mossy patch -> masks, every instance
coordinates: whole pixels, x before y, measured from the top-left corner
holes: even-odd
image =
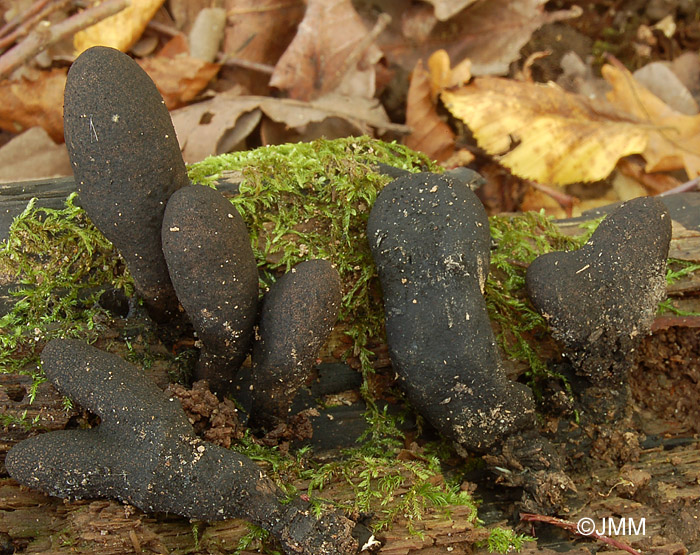
[[[92,226],[83,210],[74,204],[76,193],[67,198],[64,209],[58,210],[36,207],[34,198],[11,225],[8,239],[0,244],[0,280],[17,285],[10,288],[10,294],[17,299],[10,311],[0,318],[0,371],[26,373],[39,379],[41,374],[36,366],[26,366],[38,359],[35,347],[55,337],[83,337],[87,339],[98,335],[100,323],[108,317],[96,302],[106,285],[125,289],[129,295],[134,291],[124,264],[108,240]]]
[[[365,374],[372,372],[370,342],[383,340],[383,313],[379,285],[365,235],[366,221],[377,194],[392,178],[376,170],[379,163],[409,171],[443,171],[424,155],[397,144],[361,137],[281,145],[211,157],[188,168],[193,182],[214,187],[221,177],[236,175],[240,181],[238,194],[230,199],[246,221],[261,275],[261,291],[294,264],[312,258],[323,258],[333,262],[343,281],[342,327],[352,340],[348,355],[358,358]],[[0,280],[20,284],[11,292],[18,299],[10,312],[0,319],[0,371],[31,373],[41,380],[41,371],[31,364],[37,360],[36,347],[56,336],[94,338],[101,322],[107,323],[109,316],[94,302],[106,287],[118,287],[131,294],[134,289],[128,271],[112,245],[95,229],[71,196],[63,210],[37,208],[32,204],[13,222],[9,239],[0,245]],[[526,267],[537,255],[555,250],[570,250],[580,247],[595,229],[597,221],[587,223],[580,236],[573,238],[560,233],[550,219],[541,214],[529,213],[511,217],[496,216],[490,219],[495,248],[492,252],[492,269],[485,288],[489,314],[500,330],[499,340],[507,356],[524,364],[531,378],[548,371],[538,344],[549,333],[543,319],[534,310],[523,292]],[[674,265],[669,280],[698,268]]]

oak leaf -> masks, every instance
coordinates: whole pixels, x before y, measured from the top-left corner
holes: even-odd
[[[350,0],[309,0],[304,17],[298,28],[296,36],[277,63],[270,81],[270,85],[287,91],[290,98],[301,100],[310,100],[331,92],[361,96],[369,98],[373,96],[375,87],[375,72],[372,66],[381,58],[381,53],[375,45],[364,45],[368,32]],[[366,68],[359,67],[364,59]]]

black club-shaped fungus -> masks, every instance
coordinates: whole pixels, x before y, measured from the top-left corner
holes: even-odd
[[[534,426],[534,402],[526,386],[507,380],[493,334],[482,292],[489,265],[490,236],[488,219],[481,203],[467,185],[434,174],[420,173],[402,177],[387,185],[378,196],[370,215],[367,235],[382,285],[385,308],[387,338],[392,363],[399,376],[399,382],[414,407],[441,433],[469,450],[486,452],[506,436]]]
[[[424,173],[400,177],[382,190],[370,213],[367,236],[378,270],[384,298],[387,339],[392,365],[398,374],[399,382],[414,408],[443,435],[468,451],[484,453],[487,463],[501,474],[503,484],[524,488],[530,496],[525,505],[538,512],[556,512],[563,502],[564,493],[574,485],[563,471],[563,461],[554,448],[536,429],[534,403],[529,388],[506,377],[487,312],[483,289],[489,268],[490,240],[489,223],[483,206],[464,180]]]
[[[157,321],[166,321],[177,313],[177,299],[171,284],[161,248],[160,236],[161,224],[167,200],[173,192],[189,183],[186,171],[170,116],[161,96],[149,76],[128,56],[115,49],[97,46],[86,50],[72,65],[67,78],[64,103],[64,134],[82,205],[92,221],[121,253],[134,279],[136,291],[142,297],[150,315]]]
[[[665,270],[671,236],[671,219],[662,201],[650,197],[635,199],[623,204],[602,221],[587,243],[577,251],[548,253],[539,257],[529,266],[526,277],[527,291],[534,305],[549,323],[554,336],[564,344],[568,357],[580,372],[596,383],[614,384],[623,381],[634,360],[630,355],[643,337],[649,333],[659,302],[665,298],[666,289]]]
[[[341,301],[341,283],[338,273],[327,260],[311,260],[300,263],[276,281],[263,299],[259,328],[252,355],[253,401],[251,412],[251,423],[268,431],[286,420],[294,395],[307,379],[319,350],[334,327]]]
[[[116,498],[148,512],[165,512],[207,521],[235,518],[245,518],[271,532],[280,542],[287,553],[311,555],[355,553],[358,543],[352,536],[354,524],[337,512],[327,510],[318,518],[300,498],[288,503],[288,497],[248,457],[204,441],[196,436],[178,401],[167,396],[138,369],[118,357],[75,340],[52,340],[42,352],[43,369],[58,390],[101,417],[101,425],[90,430],[63,430],[38,435],[17,444],[7,453],[6,466],[12,477],[21,483],[54,496],[66,498]]]
[[[222,395],[230,392],[235,374],[248,353],[257,314],[258,290],[258,272],[247,229],[240,214],[222,194],[206,186],[190,185],[179,190],[170,198],[164,217],[162,231],[162,243],[171,278],[180,301],[196,330],[203,345],[196,371],[195,380],[207,380],[213,392]]]

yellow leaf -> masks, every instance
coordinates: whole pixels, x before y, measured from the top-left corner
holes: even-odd
[[[495,77],[482,77],[455,91],[442,91],[441,99],[454,116],[465,122],[472,131],[480,147],[492,155],[501,155],[498,161],[517,175],[544,184],[562,185],[576,182],[601,180],[611,173],[620,157],[643,152],[648,142],[647,129],[636,124],[636,118],[620,112],[595,105],[585,97],[568,93],[556,86],[521,82]]]
[[[148,23],[165,0],[131,0],[130,5],[120,12],[93,25],[75,34],[73,44],[77,55],[90,47],[99,45],[112,47],[125,52],[138,41]]]
[[[649,172],[685,169],[690,179],[700,174],[700,115],[691,116],[675,111],[634,79],[633,75],[622,65],[604,65],[601,71],[603,76],[614,88],[607,96],[615,106],[637,117],[648,133],[648,143],[642,154],[647,163],[645,170]]]

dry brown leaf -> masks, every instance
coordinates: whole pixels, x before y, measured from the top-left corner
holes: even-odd
[[[477,1],[475,0],[426,0],[433,5],[436,18],[441,21],[446,21],[468,6]]]
[[[290,128],[298,128],[314,122],[320,122],[332,117],[340,118],[352,124],[357,134],[371,134],[373,129],[386,129],[395,128],[403,130],[403,126],[391,124],[383,108],[376,99],[367,99],[334,95],[327,95],[308,103],[294,100],[255,96],[238,96],[222,93],[209,100],[179,109],[171,113],[184,158],[187,163],[196,162],[208,156],[222,153],[235,142],[232,137],[239,141],[245,138],[246,133],[240,131],[239,124],[248,132],[253,131],[250,124],[257,116],[249,116],[243,119],[246,114],[259,111],[274,121],[282,123]]]
[[[217,73],[221,66],[188,56],[181,56],[174,58],[156,56],[143,59],[137,63],[148,73],[162,95],[169,110],[178,108],[193,100],[207,85]]]
[[[375,74],[373,65],[382,55],[376,46],[363,44],[369,32],[353,7],[351,0],[309,0],[304,18],[300,24],[296,36],[277,63],[269,85],[288,91],[289,97],[299,100],[308,100],[320,97],[331,92],[367,97],[373,97],[375,86]],[[360,69],[362,59],[366,68]]]
[[[441,119],[437,113],[435,104],[432,98],[433,80],[423,66],[422,60],[419,60],[412,74],[408,92],[406,111],[406,124],[411,127],[412,132],[404,138],[404,145],[421,152],[438,161],[442,161],[450,157],[454,153],[455,135],[448,124]]]
[[[63,94],[65,86],[67,70],[63,68],[58,68],[47,71],[26,71],[25,75],[16,80],[8,80],[0,81],[0,128],[4,129],[13,133],[18,133],[35,126],[42,126],[54,141],[63,143]]]
[[[33,127],[11,140],[0,149],[0,182],[15,182],[34,179],[41,179],[72,175],[72,169],[65,144],[56,144],[42,127]]]
[[[294,37],[297,27],[303,18],[305,5],[303,0],[227,0],[225,5],[229,22],[226,28],[223,49],[224,53],[233,57],[253,62],[275,65]]]
[[[149,75],[162,95],[169,110],[179,108],[194,99],[207,85],[220,69],[220,65],[208,62],[188,55],[187,39],[182,35],[177,35],[167,42],[157,56],[142,59],[137,62]]]
[[[598,106],[582,96],[567,93],[557,86],[522,82],[493,77],[483,77],[454,92],[444,91],[440,96],[452,114],[468,124],[479,144],[489,154],[502,156],[498,161],[517,175],[544,184],[565,184],[583,181],[595,181],[606,178],[622,156],[645,151],[648,139],[646,127],[638,125],[635,117]]]
[[[601,71],[604,78],[614,87],[608,94],[608,99],[617,107],[635,116],[646,131],[648,139],[642,154],[647,163],[645,170],[649,172],[684,169],[690,179],[700,175],[700,115],[691,116],[680,113],[674,110],[636,81],[629,71],[620,65],[604,65]]]
[[[520,58],[520,49],[530,40],[532,33],[544,24],[577,17],[582,13],[576,6],[569,10],[545,11],[546,0],[491,0],[476,2],[444,22],[437,22],[421,40],[406,40],[402,28],[406,13],[413,14],[415,10],[407,6],[408,2],[397,2],[393,0],[375,0],[373,4],[393,17],[393,22],[389,29],[379,37],[377,43],[390,63],[399,65],[408,71],[412,70],[418,59],[425,59],[437,49],[444,48],[452,60],[470,59],[472,63],[471,73],[475,75],[506,74],[512,62]],[[422,26],[430,28],[429,22],[424,22]],[[420,39],[420,35],[414,35],[414,39]]]
[[[100,45],[113,47],[122,51],[126,51],[138,41],[150,20],[165,0],[131,0],[130,5],[120,12],[95,24],[75,34],[73,43],[77,54],[93,46]]]
[[[457,40],[445,47],[452,60],[460,60],[468,58],[472,61],[472,75],[497,75],[507,73],[511,62],[519,58],[521,48],[527,43],[534,32],[543,25],[566,19],[578,17],[582,12],[579,8],[549,12],[543,9],[548,0],[521,0],[517,2],[510,0],[491,0],[476,3],[457,17],[442,25],[456,25],[460,32]],[[439,33],[442,26],[438,26],[434,32]]]
[[[274,145],[287,143],[308,142],[318,139],[324,139],[328,140],[352,136],[357,134],[357,128],[346,120],[336,117],[330,117],[318,123],[313,122],[298,128],[290,128],[282,123],[276,122],[267,118],[262,118],[260,129],[260,141],[262,145]]]
[[[220,140],[235,127],[239,119],[245,114],[252,112],[259,112],[259,105],[262,97],[251,97],[235,96],[223,93],[209,100],[188,106],[172,112],[171,115],[185,163],[193,163],[201,160],[211,155],[215,155],[224,152],[219,146]]]

